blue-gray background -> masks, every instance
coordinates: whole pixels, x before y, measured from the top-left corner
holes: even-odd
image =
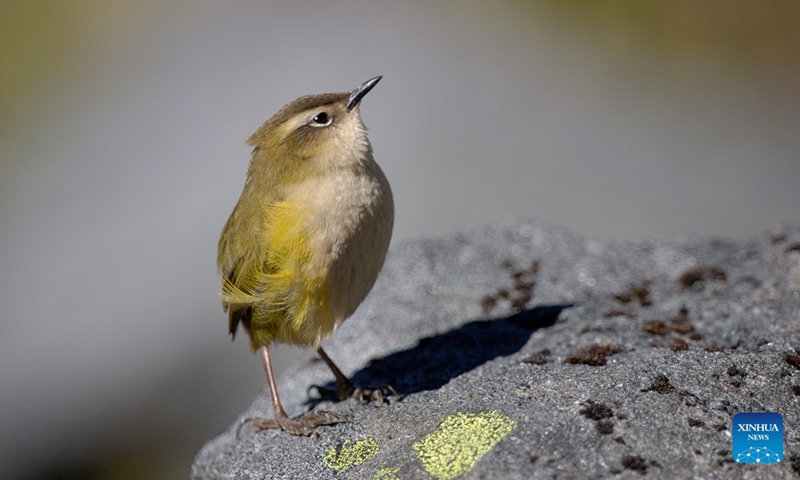
[[[201,443],[228,425],[263,385],[263,372],[242,338],[231,345],[217,295],[216,246],[218,235],[240,192],[250,152],[243,140],[283,104],[302,94],[347,90],[376,74],[385,76],[361,107],[378,159],[393,184],[397,209],[395,240],[449,233],[466,224],[489,221],[510,214],[533,215],[583,233],[623,239],[700,232],[744,239],[784,220],[800,221],[800,8],[796,2],[589,1],[277,2],[43,0],[0,4],[0,330],[0,461],[6,478],[182,478]],[[284,347],[282,365],[296,352]]]

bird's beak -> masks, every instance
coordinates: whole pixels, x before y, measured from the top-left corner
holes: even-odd
[[[363,97],[381,80],[382,76],[380,75],[370,79],[350,92],[350,96],[348,102],[346,106],[347,110],[350,111],[357,106]]]

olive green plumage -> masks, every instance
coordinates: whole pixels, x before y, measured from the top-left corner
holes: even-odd
[[[381,77],[376,77],[352,92],[304,96],[287,104],[257,130],[247,142],[254,147],[242,194],[223,230],[219,241],[218,267],[222,275],[222,303],[229,316],[229,332],[234,335],[240,323],[248,333],[254,350],[276,341],[297,345],[316,346],[352,313],[370,290],[383,263],[391,235],[394,214],[391,190],[385,176],[375,161],[359,111],[359,100]]]

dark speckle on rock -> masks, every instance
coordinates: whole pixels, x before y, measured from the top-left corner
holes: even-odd
[[[481,301],[482,308],[484,313],[487,313],[491,311],[497,303],[497,298],[490,295],[486,295]]]
[[[535,277],[539,267],[539,262],[533,260],[527,268],[522,268],[516,265],[514,261],[508,259],[500,263],[500,264],[509,274],[515,285],[511,291],[502,287],[496,289],[494,293],[484,296],[481,302],[483,313],[487,314],[493,310],[500,300],[509,299],[510,312],[518,312],[524,310],[533,297],[533,292],[536,285],[536,281]]]
[[[785,355],[785,359],[786,363],[795,368],[800,370],[800,356],[799,356],[795,354],[788,353]]]
[[[621,303],[626,304],[636,300],[640,305],[645,307],[653,304],[649,288],[643,283],[638,282],[633,284],[625,291],[613,295],[614,299]]]
[[[687,422],[690,427],[701,427],[705,426],[705,422],[701,421],[702,420],[691,418],[687,418]]]
[[[789,458],[790,464],[792,469],[795,473],[796,475],[800,475],[800,456],[796,453],[792,453]]]
[[[704,406],[708,403],[705,399],[699,397],[693,393],[688,390],[684,389],[678,392],[683,399],[684,404],[689,407]]]
[[[595,423],[595,427],[599,434],[604,435],[608,435],[614,433],[614,425],[612,421],[608,420],[601,420]]]
[[[670,324],[668,325],[660,319],[654,319],[647,321],[643,324],[643,330],[647,333],[652,335],[663,336],[667,335],[673,332],[684,335],[688,334],[694,331],[694,328],[692,324],[688,323],[688,309],[682,308],[679,312],[670,318]]]
[[[676,339],[672,346],[670,347],[673,352],[681,351],[684,350],[688,350],[689,346],[688,345],[684,340],[680,339]]]
[[[719,267],[707,265],[701,265],[687,270],[679,277],[678,281],[682,288],[686,289],[694,287],[703,282],[712,281],[723,281],[727,280],[727,275],[725,271]]]
[[[673,332],[681,334],[687,334],[693,332],[694,328],[691,324],[685,323],[673,323],[670,328]]]
[[[786,240],[786,234],[784,233],[777,233],[772,235],[771,234],[770,241],[772,245],[775,245],[780,244]]]
[[[536,353],[521,360],[524,363],[539,365],[543,365],[547,363],[547,358],[550,354],[550,350],[544,349]]]
[[[743,377],[747,374],[745,372],[739,369],[735,366],[730,366],[726,371],[727,375],[730,376],[738,376]]]
[[[629,312],[622,310],[613,308],[603,312],[603,317],[605,318],[609,318],[617,316],[628,317],[632,317],[633,315]]]
[[[650,334],[661,336],[667,335],[671,331],[661,320],[657,319],[653,319],[644,323],[643,330]]]
[[[676,389],[670,383],[669,379],[664,375],[658,375],[654,380],[650,386],[642,390],[642,392],[651,392],[651,391],[662,394],[667,394],[671,393]]]
[[[606,358],[622,351],[613,345],[592,345],[583,347],[574,355],[566,358],[565,363],[572,364],[581,364],[595,366],[602,366],[606,365]]]
[[[644,475],[647,471],[647,461],[641,456],[626,455],[622,457],[621,464],[625,469],[632,470],[640,474],[640,475]]]
[[[596,402],[592,400],[587,400],[584,404],[584,408],[578,411],[586,418],[592,420],[599,420],[613,417],[613,410],[602,402]]]

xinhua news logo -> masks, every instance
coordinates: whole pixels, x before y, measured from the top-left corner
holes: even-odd
[[[784,430],[782,414],[772,412],[751,412],[749,413],[738,413],[733,417],[732,432],[732,451],[733,459],[739,463],[779,463],[783,458],[783,434]]]

